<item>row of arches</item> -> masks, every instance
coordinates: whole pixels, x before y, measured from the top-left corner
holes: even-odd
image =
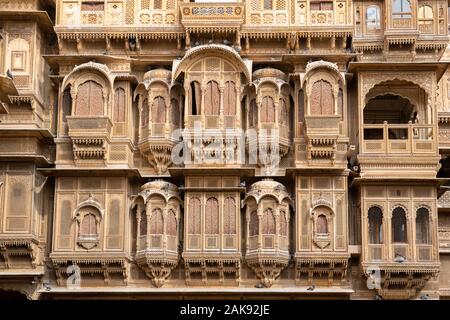
[[[384,243],[383,210],[378,206],[372,206],[368,211],[368,220],[369,244],[382,244]],[[397,207],[392,210],[391,224],[392,240],[393,243],[408,243],[408,226],[405,208]],[[421,207],[416,210],[415,225],[416,223],[416,236],[415,238],[416,244],[432,244],[430,225],[430,212],[428,208],[424,207]]]

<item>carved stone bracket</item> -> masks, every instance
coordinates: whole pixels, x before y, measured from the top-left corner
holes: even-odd
[[[287,267],[289,263],[289,259],[284,259],[265,259],[247,260],[247,263],[252,269],[260,280],[263,285],[268,288],[272,286],[279,277],[282,270]]]

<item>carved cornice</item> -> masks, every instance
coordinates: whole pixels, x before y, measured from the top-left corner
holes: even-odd
[[[278,202],[280,204],[285,200],[293,206],[293,201],[287,191],[286,187],[280,183],[269,178],[265,178],[262,181],[256,182],[250,186],[245,198],[242,203],[244,206],[248,199],[253,198],[258,204],[262,198],[269,196],[270,197],[274,197]]]

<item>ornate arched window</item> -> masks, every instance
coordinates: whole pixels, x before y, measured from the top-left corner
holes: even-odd
[[[160,96],[154,98],[152,106],[152,123],[165,123],[166,121],[166,107],[164,99]]]
[[[262,218],[262,234],[270,235],[271,234],[276,234],[276,228],[275,217],[272,209],[268,208],[264,210]]]
[[[268,96],[264,96],[262,100],[260,113],[261,117],[261,122],[263,122],[270,123],[275,122],[275,107],[274,102],[272,98]]]
[[[100,116],[104,114],[103,91],[101,85],[96,82],[92,80],[88,80],[77,87],[77,94],[75,110],[75,115],[80,116]]]
[[[411,4],[410,0],[392,0],[392,15],[394,19],[410,19],[412,14],[412,11]]]
[[[284,99],[280,99],[280,103],[279,101],[280,107],[279,124],[282,125],[287,126],[288,124],[288,109],[286,103]]]
[[[419,28],[421,32],[432,32],[433,20],[433,10],[431,6],[425,5],[423,5],[419,7],[418,14],[418,20]]]
[[[142,103],[141,121],[141,126],[143,127],[147,127],[149,122],[149,109],[148,100],[149,99],[145,98]]]
[[[162,210],[158,208],[156,208],[152,210],[152,211],[150,219],[150,234],[154,235],[158,235],[163,234],[164,230],[163,225],[163,217]]]
[[[312,87],[310,109],[311,107],[310,114],[313,115],[330,115],[334,114],[334,100],[332,86],[330,83],[324,80],[319,80],[314,83]]]
[[[206,86],[205,99],[204,109],[205,115],[219,115],[220,100],[219,87],[217,82],[213,81],[209,81]]]
[[[430,230],[429,223],[430,216],[429,215],[429,210],[426,208],[422,207],[417,210],[416,215],[416,243],[419,244],[431,244]]]
[[[97,230],[97,224],[95,215],[92,213],[88,213],[83,216],[80,224],[79,235],[80,238],[96,238],[98,237]]]
[[[249,117],[248,115],[249,123],[249,127],[254,127],[257,125],[258,119],[258,113],[256,101],[257,100],[253,99],[250,101],[249,112]],[[450,85],[449,86],[450,88]],[[450,93],[450,90],[449,91]]]
[[[224,115],[236,115],[236,91],[234,82],[230,81],[229,81],[225,83],[224,94],[223,100],[224,100],[223,106],[224,110]]]
[[[166,231],[167,235],[172,236],[176,236],[177,234],[177,221],[175,212],[173,210],[169,210],[166,220]]]
[[[179,104],[178,100],[174,99],[171,99],[171,114],[172,124],[178,127],[180,126],[181,110],[180,112]]]
[[[200,234],[201,226],[201,203],[199,199],[195,197],[190,199],[189,204],[188,220],[189,226],[188,231],[189,229],[189,234]]]
[[[407,229],[406,214],[404,209],[400,207],[396,207],[393,211],[392,216],[392,234],[393,242],[396,243],[406,243],[407,241]]]
[[[286,213],[283,209],[281,212],[280,210],[280,235],[283,236],[287,236],[288,232],[288,226]]]
[[[366,16],[366,25],[368,30],[377,30],[381,29],[380,8],[378,5],[371,5],[367,7]]]
[[[125,90],[122,88],[117,88],[115,91],[114,101],[113,120],[115,122],[125,122],[125,111],[126,101]]]
[[[323,214],[321,214],[317,216],[316,225],[316,233],[319,234],[328,234],[328,224],[327,217]]]
[[[236,204],[234,198],[230,197],[226,197],[224,201],[224,234],[236,234]]]
[[[219,204],[217,199],[215,198],[210,198],[206,201],[205,216],[205,233],[208,234],[219,234]]]
[[[383,216],[382,218],[382,210],[378,207],[371,207],[368,211],[369,243],[372,244],[382,244],[383,242],[382,223]]]
[[[254,211],[252,211],[250,215],[249,228],[249,236],[255,236],[259,234],[259,218],[256,210]]]

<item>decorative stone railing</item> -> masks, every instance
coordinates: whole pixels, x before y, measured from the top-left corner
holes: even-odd
[[[241,3],[180,3],[181,21],[184,26],[189,28],[216,27],[238,27],[243,23],[244,17],[244,5]]]

